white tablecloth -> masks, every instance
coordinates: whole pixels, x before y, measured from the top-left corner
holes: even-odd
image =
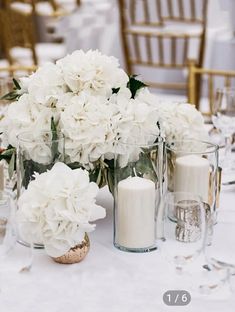
[[[90,312],[137,312],[141,311],[152,312],[178,311],[205,312],[211,311],[216,312],[233,312],[235,307],[235,296],[228,297],[227,294],[203,295],[192,294],[192,301],[188,306],[176,308],[169,307],[164,304],[162,298],[164,292],[170,289],[176,289],[180,287],[170,273],[168,265],[160,250],[143,254],[128,253],[120,251],[113,247],[112,238],[113,234],[112,223],[112,197],[105,188],[100,191],[98,200],[107,210],[107,218],[97,222],[97,230],[90,234],[91,250],[83,262],[71,265],[63,265],[53,262],[49,257],[45,255],[43,250],[35,250],[34,262],[31,272],[17,273],[9,266],[0,276],[0,282],[2,290],[0,294],[0,312],[63,312],[67,311]],[[235,192],[235,185],[223,190],[221,197],[220,209],[234,209]],[[18,245],[14,256],[14,264],[17,258],[24,259],[28,249]]]

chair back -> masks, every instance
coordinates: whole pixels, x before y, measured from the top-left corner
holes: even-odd
[[[2,23],[2,32],[4,48],[7,59],[10,64],[14,64],[14,60],[11,53],[11,48],[18,47],[27,48],[31,50],[33,64],[37,65],[38,63],[35,48],[36,41],[35,26],[33,17],[32,13],[24,12],[9,8],[1,9],[0,15]]]
[[[181,70],[187,67],[188,59],[193,59],[196,64],[202,66],[204,47],[206,18],[207,0],[119,0],[120,20],[123,49],[126,63],[126,68],[129,74],[135,74],[136,67],[154,68],[153,69],[159,68],[170,70]],[[164,89],[187,89],[187,83],[177,82],[163,83],[148,81],[143,77],[146,83],[153,87]],[[153,74],[157,77],[157,71]],[[187,27],[183,24],[188,23]]]
[[[141,0],[119,0],[121,12],[122,11],[126,10],[125,16],[127,24],[131,25],[140,26],[161,26],[168,21],[171,21],[183,23],[193,23],[204,24],[206,17],[207,4],[207,0]]]
[[[201,111],[204,115],[208,116],[212,116],[212,110],[213,104],[216,98],[216,89],[218,88],[231,87],[235,87],[235,71],[230,71],[210,69],[203,68],[197,67],[193,64],[190,64],[189,69],[189,83],[188,102],[196,105],[196,108]],[[202,111],[201,99],[205,100],[206,98],[208,105],[208,111]],[[204,88],[200,88],[197,82],[198,81],[205,84]],[[200,90],[205,91],[200,93]]]

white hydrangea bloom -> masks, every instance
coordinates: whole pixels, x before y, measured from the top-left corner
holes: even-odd
[[[98,51],[94,51],[90,50],[86,53],[82,50],[78,50],[58,61],[57,60],[57,65],[61,70],[63,74],[64,80],[71,91],[75,93],[79,93],[83,91],[88,91],[94,94],[99,94],[107,96],[111,95],[112,91],[112,88],[118,88],[126,85],[128,81],[128,76],[119,66],[118,60],[116,58],[103,55]]]
[[[35,242],[40,242],[44,244],[46,252],[53,257],[57,257],[65,254],[68,250],[81,242],[84,238],[85,233],[95,230],[95,224],[89,223],[101,218],[104,218],[106,213],[104,208],[95,204],[95,198],[98,192],[98,186],[94,183],[89,181],[89,176],[87,171],[80,169],[73,170],[62,163],[56,163],[50,171],[35,176],[35,180],[30,182],[27,188],[20,197],[18,203],[19,208],[17,212],[17,216],[20,227],[20,231],[22,238],[29,241],[33,237]]]
[[[75,96],[71,99],[70,103],[61,114],[60,122],[59,126],[66,138],[65,145],[65,152],[71,162],[78,162],[85,165],[97,160],[109,151],[115,139],[114,125],[112,121],[114,113],[112,105],[109,105],[109,101],[103,96],[94,96],[83,92],[79,96]]]
[[[166,141],[170,142],[174,140],[192,139],[205,140],[207,139],[207,132],[204,123],[203,117],[201,113],[196,110],[195,106],[187,103],[174,103],[162,102],[157,104],[157,108],[160,122],[162,135],[165,136]]]
[[[4,131],[7,137],[7,143],[15,147],[17,146],[17,135],[23,132],[28,131],[32,133],[36,131],[49,131],[50,129],[52,115],[56,119],[58,115],[55,110],[55,109],[44,106],[36,102],[36,103],[32,101],[31,95],[26,93],[21,96],[17,102],[13,102],[9,107],[3,120]]]

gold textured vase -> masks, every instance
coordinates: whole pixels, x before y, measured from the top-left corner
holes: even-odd
[[[84,240],[79,244],[72,248],[67,252],[63,255],[59,257],[52,257],[53,260],[58,263],[65,264],[70,264],[77,263],[83,260],[89,251],[90,247],[90,242],[89,238],[87,234],[85,234]]]

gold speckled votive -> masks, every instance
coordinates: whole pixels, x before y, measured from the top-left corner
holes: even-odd
[[[72,248],[67,252],[63,255],[59,257],[52,257],[53,260],[58,263],[65,264],[70,264],[77,263],[83,260],[89,251],[90,247],[90,243],[89,238],[87,234],[85,234],[84,240],[79,244]]]

